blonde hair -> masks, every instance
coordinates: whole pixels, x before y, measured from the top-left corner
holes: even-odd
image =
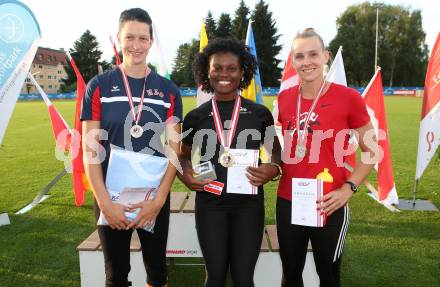
[[[298,32],[296,36],[294,37],[293,41],[295,41],[297,39],[309,38],[314,37],[318,38],[318,39],[320,42],[323,50],[325,50],[325,47],[324,42],[321,36],[316,32],[314,28],[307,28],[302,31],[303,32]]]

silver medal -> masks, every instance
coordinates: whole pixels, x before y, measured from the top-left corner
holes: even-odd
[[[306,154],[307,150],[306,146],[302,144],[297,144],[295,151],[295,156],[300,159],[304,158]]]
[[[137,125],[132,126],[130,130],[130,135],[131,133],[132,137],[136,138],[140,138],[142,136],[143,132],[143,130],[141,126],[136,124]]]

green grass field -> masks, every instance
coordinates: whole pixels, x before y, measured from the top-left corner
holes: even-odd
[[[26,286],[39,287],[80,286],[79,260],[76,246],[94,230],[91,194],[87,194],[86,205],[75,208],[70,175],[66,176],[50,191],[51,197],[25,215],[13,215],[24,206],[63,169],[63,163],[55,158],[53,136],[45,103],[40,102],[18,102],[0,151],[0,213],[7,212],[13,224],[0,227],[0,287]],[[419,211],[392,213],[372,200],[363,189],[351,199],[351,221],[343,261],[343,286],[440,286],[440,213]],[[420,112],[422,100],[417,98],[387,97],[386,102],[395,180],[399,197],[411,198],[415,170]],[[440,208],[440,157],[438,152],[423,176],[419,186],[418,197],[430,199]],[[201,286],[204,279],[204,267],[175,267],[170,272],[172,286],[186,287]],[[274,223],[275,182],[266,186],[266,223]],[[73,127],[74,101],[61,101],[54,104]],[[184,98],[185,113],[195,106],[194,98]],[[177,180],[173,190],[187,190]],[[266,98],[266,103],[270,108],[273,98]],[[376,182],[373,174],[370,182]]]

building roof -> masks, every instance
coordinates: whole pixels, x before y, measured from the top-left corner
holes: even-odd
[[[42,47],[38,47],[33,63],[36,64],[41,64],[45,65],[56,66],[60,63],[63,65],[67,65],[66,59],[66,55],[64,50],[58,50],[47,48]]]

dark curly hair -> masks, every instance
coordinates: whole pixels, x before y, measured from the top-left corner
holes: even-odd
[[[240,66],[244,72],[243,76],[240,82],[239,89],[241,90],[248,87],[256,71],[258,65],[256,59],[251,53],[250,48],[237,40],[230,38],[225,39],[223,38],[216,38],[208,43],[208,44],[203,51],[196,54],[193,64],[194,77],[197,82],[202,85],[202,90],[209,92],[214,92],[209,82],[208,73],[210,57],[214,54],[229,52],[239,57]]]

